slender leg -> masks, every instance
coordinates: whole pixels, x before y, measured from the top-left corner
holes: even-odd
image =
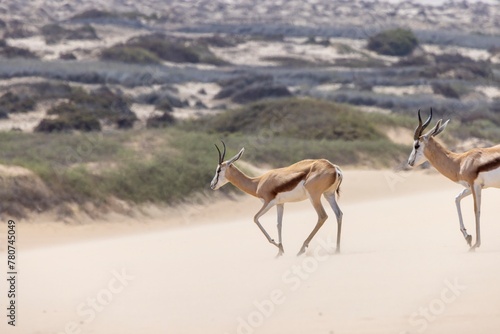
[[[341,230],[342,224],[342,220],[343,214],[339,207],[337,202],[336,199],[335,194],[326,194],[324,195],[327,200],[332,208],[336,216],[337,220],[338,229],[337,230],[337,243],[336,252],[339,253],[340,251]]]
[[[470,250],[473,251],[481,245],[480,230],[480,218],[481,196],[481,192],[482,188],[481,185],[479,185],[475,184],[473,189],[474,205],[475,216],[476,230],[476,241],[474,245],[472,246]]]
[[[284,251],[282,243],[282,221],[284,209],[284,204],[278,204],[277,207],[277,211],[278,219],[277,224],[279,243],[279,251],[277,255],[277,257],[283,255]]]
[[[320,196],[316,196],[315,198],[311,198],[311,201],[318,215],[318,220],[316,226],[304,242],[302,247],[298,253],[297,256],[298,256],[304,253],[309,244],[309,243],[317,232],[321,227],[327,219],[328,217],[321,203],[321,201]]]
[[[464,225],[463,220],[461,209],[461,200],[466,197],[470,195],[472,192],[470,188],[465,188],[464,190],[455,197],[456,206],[457,208],[460,226],[460,229],[469,246],[471,246],[472,238],[472,236],[468,234]]]
[[[258,220],[261,216],[265,214],[268,210],[274,206],[274,205],[273,201],[269,202],[265,202],[263,206],[254,217],[254,221],[265,236],[271,244],[272,244],[279,248],[279,246],[269,235],[266,231],[262,226]]]

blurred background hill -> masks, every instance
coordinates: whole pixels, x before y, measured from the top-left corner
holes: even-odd
[[[245,145],[247,169],[278,167],[306,158],[326,158],[346,168],[396,168],[405,162],[410,149],[417,108],[427,112],[432,106],[437,117],[453,119],[444,139],[451,149],[458,150],[500,142],[500,3],[493,1],[357,1],[326,0],[304,1],[176,1],[20,1],[0,2],[0,162],[2,215],[24,216],[53,209],[60,218],[79,214],[123,210],[131,205],[150,203],[171,205],[198,197],[207,188],[218,160],[213,144],[224,138],[230,153]]]

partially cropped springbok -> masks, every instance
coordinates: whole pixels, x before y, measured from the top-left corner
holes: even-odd
[[[475,148],[463,153],[455,153],[448,150],[433,138],[441,133],[446,127],[449,121],[442,123],[441,118],[434,127],[426,135],[421,134],[431,121],[432,117],[432,108],[428,118],[423,125],[419,109],[418,114],[419,124],[414,133],[414,146],[408,161],[408,164],[413,167],[422,163],[427,160],[442,174],[451,180],[467,187],[455,197],[461,231],[472,251],[481,245],[480,230],[480,220],[481,190],[484,188],[493,187],[500,188],[500,145],[487,148]],[[460,204],[461,200],[471,194],[473,194],[476,231],[476,241],[474,245],[471,245],[472,239],[471,235],[467,234],[463,221]]]
[[[229,182],[245,192],[262,200],[263,206],[254,217],[254,221],[270,243],[279,248],[278,257],[284,253],[281,234],[284,203],[301,201],[309,199],[318,215],[317,223],[313,230],[304,242],[298,254],[303,254],[314,236],[328,218],[321,202],[321,195],[323,195],[331,206],[337,218],[337,246],[336,251],[340,252],[340,243],[342,219],[342,213],[337,203],[336,197],[339,193],[339,188],[342,181],[342,172],[339,167],[324,159],[312,160],[303,160],[287,167],[271,170],[258,177],[249,177],[239,170],[234,164],[243,155],[244,147],[231,159],[224,161],[226,148],[223,141],[223,154],[217,146],[219,160],[215,175],[211,183],[211,187],[214,191]],[[260,223],[258,219],[274,206],[277,206],[277,224],[279,243],[272,239]]]

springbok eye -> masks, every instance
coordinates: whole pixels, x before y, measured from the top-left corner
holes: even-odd
[[[416,149],[420,148],[420,144],[418,143],[416,144],[415,144],[414,148],[415,146],[415,150]]]

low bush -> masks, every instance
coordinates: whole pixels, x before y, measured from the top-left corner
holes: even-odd
[[[70,20],[83,20],[98,19],[113,18],[117,17],[117,14],[107,11],[95,9],[90,9],[75,15],[70,18]]]
[[[65,40],[92,40],[99,39],[95,30],[92,26],[87,24],[77,28],[73,29],[68,29],[61,26],[57,24],[48,24],[41,27],[41,32],[47,44],[55,44]]]
[[[235,93],[232,97],[232,101],[239,103],[246,103],[253,102],[264,99],[275,98],[283,98],[292,96],[292,95],[286,86],[278,85],[270,85],[268,86],[253,86],[246,88],[239,92]]]
[[[221,81],[218,83],[222,88],[214,97],[214,99],[219,99],[228,98],[237,103],[247,103],[256,101],[267,98],[288,97],[292,95],[286,86],[275,84],[273,76],[267,75],[247,75]]]
[[[28,96],[18,95],[13,93],[9,91],[0,97],[0,112],[3,114],[16,113],[20,113],[32,111],[35,108],[36,102],[34,99]]]
[[[30,24],[25,22],[24,20],[15,19],[10,21],[3,35],[3,38],[11,38],[15,39],[20,38],[26,38],[31,37],[37,34],[35,29]]]
[[[421,75],[425,77],[432,78],[441,77],[445,75],[449,78],[463,80],[473,80],[485,78],[494,78],[491,61],[476,61],[468,57],[458,54],[442,54],[440,55],[435,55],[434,60],[435,64],[429,66],[422,71]]]
[[[398,28],[398,29],[387,30],[379,33],[369,38],[367,46],[368,49],[383,55],[396,56],[406,56],[412,53],[419,43],[416,37],[411,30]]]
[[[315,140],[345,140],[343,141],[385,139],[384,135],[378,131],[371,121],[368,121],[366,114],[344,105],[309,99],[290,98],[271,101],[258,102],[235,110],[229,110],[220,114],[184,124],[189,128],[199,129],[211,133],[240,133],[267,136]]]
[[[146,124],[147,128],[162,128],[170,126],[175,124],[176,121],[174,117],[168,112],[163,112],[162,115],[157,116],[153,116],[147,119],[147,120]]]
[[[107,61],[115,61],[127,63],[148,64],[161,64],[161,59],[153,53],[147,50],[140,47],[121,45],[116,45],[109,48],[105,49],[101,52],[101,59]]]
[[[432,82],[431,86],[434,94],[438,94],[449,98],[459,99],[461,94],[459,87],[456,85],[450,84],[448,83]]]
[[[67,53],[62,53],[59,55],[59,59],[64,60],[77,60],[77,58],[74,53],[70,52],[65,52]]]
[[[6,58],[22,58],[33,59],[38,58],[36,54],[31,51],[30,50],[11,46],[9,46],[6,42],[4,39],[0,40],[0,56]]]
[[[102,87],[89,93],[81,88],[77,88],[73,89],[68,97],[70,102],[64,102],[54,106],[46,112],[50,115],[58,115],[57,119],[49,119],[43,120],[35,130],[41,132],[66,131],[71,129],[83,131],[98,131],[101,129],[100,120],[109,123],[114,124],[120,129],[127,129],[132,127],[137,117],[130,109],[128,105],[130,102],[121,95],[114,92],[106,87]]]
[[[76,89],[66,83],[59,83],[46,81],[44,82],[39,82],[31,83],[27,84],[23,87],[29,95],[33,98],[37,100],[57,99],[64,98],[70,98],[72,93]]]
[[[211,52],[206,43],[201,40],[169,36],[161,34],[150,34],[152,35],[147,35],[135,37],[126,42],[124,46],[136,48],[134,50],[140,49],[144,50],[162,60],[177,63],[205,63],[215,65],[224,65],[228,63],[218,58]]]
[[[154,105],[156,109],[163,111],[171,111],[175,108],[182,108],[188,106],[188,101],[182,101],[181,99],[174,95],[174,91],[167,88],[145,94],[140,95],[136,98],[136,102]]]
[[[55,119],[44,119],[35,127],[34,132],[44,132],[48,133],[57,132],[68,132],[72,130],[77,130],[85,132],[94,131],[101,131],[101,126],[99,120],[93,115],[82,113],[73,113],[60,116]]]

